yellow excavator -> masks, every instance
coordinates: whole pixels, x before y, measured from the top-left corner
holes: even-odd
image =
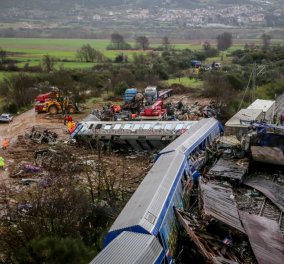
[[[45,101],[42,111],[44,112],[48,112],[51,114],[56,114],[61,113],[68,114],[72,114],[79,111],[78,108],[75,103],[72,102],[68,96],[64,97],[57,96],[59,97],[55,98],[50,98],[49,100]]]

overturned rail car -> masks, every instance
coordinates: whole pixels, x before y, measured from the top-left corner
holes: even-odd
[[[208,119],[204,119],[193,124],[177,139],[160,152],[156,161],[153,166],[111,227],[105,239],[105,247],[91,263],[151,263],[173,263],[172,253],[174,249],[177,236],[177,224],[174,212],[174,207],[184,208],[183,185],[194,172],[194,160],[214,139],[220,135],[220,131],[219,122],[213,118]],[[146,258],[141,258],[142,254]]]
[[[137,150],[145,150],[162,149],[191,127],[197,121],[131,121],[112,122],[100,121],[86,121],[78,124],[75,130],[70,136],[80,142],[85,142],[95,144],[101,142],[115,146],[130,148]]]

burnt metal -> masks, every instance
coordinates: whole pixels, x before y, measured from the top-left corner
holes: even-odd
[[[259,264],[283,264],[284,256],[284,240],[282,236],[278,225],[276,221],[270,220],[264,217],[258,216],[244,212],[240,211],[240,216],[251,245],[253,251]]]
[[[280,165],[284,165],[284,157],[283,152],[280,148],[274,147],[253,146],[252,146],[251,149],[252,156],[254,160],[260,162],[273,164]]]

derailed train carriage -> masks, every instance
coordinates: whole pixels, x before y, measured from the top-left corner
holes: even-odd
[[[183,193],[183,183],[197,171],[198,165],[197,158],[205,148],[213,140],[220,135],[220,126],[218,121],[213,118],[201,120],[193,125],[177,139],[160,152],[156,161],[151,169],[113,224],[105,239],[105,247],[91,263],[173,263],[172,253],[174,250],[177,233],[177,224],[174,212],[174,208],[184,208]]]

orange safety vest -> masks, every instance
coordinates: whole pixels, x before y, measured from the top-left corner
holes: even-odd
[[[71,133],[75,130],[76,126],[76,123],[74,122],[68,122],[67,126],[68,128],[69,133]]]

